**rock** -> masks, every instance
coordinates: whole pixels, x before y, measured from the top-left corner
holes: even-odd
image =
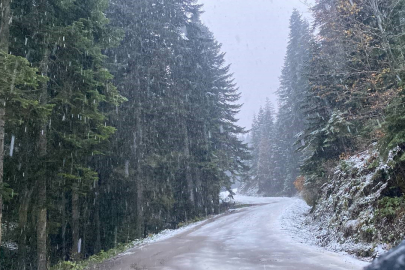
[[[356,220],[348,220],[345,224],[343,228],[344,236],[347,237],[354,234],[357,230],[359,225],[359,222]]]

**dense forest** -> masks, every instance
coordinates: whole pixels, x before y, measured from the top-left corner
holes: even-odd
[[[220,188],[229,188],[235,177],[246,171],[245,161],[250,155],[246,144],[237,138],[246,131],[236,124],[235,114],[239,111],[239,94],[219,44],[200,20],[201,7],[192,0],[110,0],[22,0],[18,1],[2,0],[0,19],[0,269],[48,269],[60,261],[83,259],[102,250],[106,250],[198,217],[218,213]]]
[[[393,171],[396,186],[390,196],[403,196],[405,189],[403,165],[405,145],[404,106],[405,96],[404,83],[405,77],[404,60],[405,40],[405,1],[389,0],[318,0],[311,9],[314,20],[310,25],[296,10],[291,16],[289,42],[278,90],[279,110],[276,116],[270,104],[260,109],[254,121],[250,142],[253,148],[252,170],[247,181],[250,186],[257,185],[260,194],[273,195],[292,195],[296,187],[303,192],[305,198],[309,204],[315,205],[321,188],[333,175],[333,169],[343,160],[352,155],[368,149],[373,143],[377,143],[381,159],[386,161],[390,151],[396,148],[394,160],[398,162]]]
[[[277,92],[279,103],[276,109],[268,99],[255,117],[249,136],[251,149],[241,139],[246,131],[237,125],[236,116],[240,108],[238,90],[219,44],[200,18],[202,7],[193,0],[0,0],[0,269],[51,269],[63,261],[79,261],[92,255],[201,217],[219,213],[221,188],[230,189],[235,180],[242,180],[245,190],[252,188],[264,196],[294,196],[298,190],[319,217],[326,214],[318,209],[330,208],[334,212],[350,210],[351,215],[376,216],[364,222],[363,240],[380,237],[376,230],[393,225],[395,233],[383,237],[387,243],[403,237],[403,228],[394,224],[405,218],[405,64],[405,0],[317,0],[311,10],[314,21],[308,22],[295,10],[291,16],[289,42]],[[382,184],[373,207],[369,207],[371,199],[358,208],[352,207],[355,196],[375,194]],[[363,158],[362,169],[349,164],[352,157]],[[333,205],[321,201],[330,198],[332,191],[338,191]],[[370,175],[369,184],[361,184],[364,175]],[[350,195],[342,200],[338,192]]]

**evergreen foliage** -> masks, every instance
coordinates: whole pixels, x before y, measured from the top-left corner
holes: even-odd
[[[229,189],[235,178],[248,170],[244,160],[249,158],[248,148],[238,137],[244,130],[236,125],[235,115],[239,110],[239,94],[220,46],[199,18],[201,7],[191,0],[150,1],[104,0],[69,1],[52,0],[28,1],[9,1],[1,8],[9,10],[8,36],[2,35],[2,50],[0,56],[0,99],[6,101],[6,114],[0,116],[5,123],[4,183],[0,182],[1,197],[4,205],[3,225],[0,261],[0,269],[46,269],[64,260],[76,261],[106,250],[201,216],[219,212],[219,191],[224,187]]]
[[[257,118],[252,127],[253,164],[251,172],[250,181],[259,181],[259,189],[263,194],[270,195],[292,195],[296,192],[293,184],[295,180],[299,175],[299,168],[302,163],[302,154],[296,152],[298,147],[296,144],[297,138],[303,133],[308,121],[303,105],[308,94],[309,84],[306,72],[311,55],[311,43],[312,37],[310,32],[308,23],[302,19],[298,11],[294,11],[290,20],[290,32],[288,48],[284,66],[280,80],[280,89],[277,91],[279,99],[279,110],[275,121],[274,109],[271,109],[268,101],[265,110],[261,109]]]
[[[194,219],[219,212],[219,192],[241,177],[258,187],[259,193],[270,196],[295,195],[294,182],[304,191],[310,203],[315,205],[319,191],[333,173],[332,169],[341,160],[378,142],[385,159],[392,148],[397,148],[395,160],[404,161],[405,137],[404,42],[405,2],[396,0],[318,0],[312,9],[315,21],[312,29],[296,10],[291,16],[289,42],[278,90],[279,104],[277,113],[268,99],[255,117],[250,134],[251,151],[239,138],[247,132],[236,124],[240,96],[219,44],[200,20],[201,8],[194,0],[36,0],[2,0],[0,8],[0,269],[47,269],[66,260],[77,261],[111,248],[119,249],[126,243]],[[398,192],[403,192],[403,169],[398,169]]]
[[[296,178],[301,182],[305,177],[304,190],[310,202],[314,204],[320,188],[334,174],[332,169],[341,159],[368,148],[373,143],[378,142],[385,159],[391,149],[398,147],[405,148],[403,117],[404,112],[403,83],[404,76],[403,61],[404,1],[356,0],[318,0],[312,9],[314,19],[313,32],[297,11],[293,12],[290,22],[290,36],[284,66],[280,80],[279,99],[279,109],[275,126],[275,132],[269,132],[265,135],[272,137],[273,150],[266,149],[266,145],[260,145],[259,124],[264,113],[261,109],[252,126],[252,139],[253,155],[251,175],[247,181],[255,182],[259,175],[258,163],[261,151],[273,153],[272,157],[267,157],[270,169],[267,175],[279,183],[262,193],[270,195],[292,195],[296,192],[292,185]]]

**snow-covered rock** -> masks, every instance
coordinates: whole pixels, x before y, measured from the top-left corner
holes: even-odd
[[[405,237],[405,214],[397,216],[394,220],[389,220],[378,215],[379,203],[381,199],[389,194],[396,185],[394,180],[390,177],[395,165],[394,159],[402,149],[395,149],[389,153],[388,160],[383,161],[378,153],[377,146],[374,144],[366,151],[353,155],[342,161],[334,170],[334,174],[322,187],[315,207],[311,210],[303,206],[294,208],[297,222],[295,226],[299,232],[304,232],[305,241],[324,247],[329,250],[350,253],[371,260],[385,252],[393,245]],[[301,213],[297,213],[297,209],[301,209]]]

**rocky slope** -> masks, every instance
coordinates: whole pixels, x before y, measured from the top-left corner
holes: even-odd
[[[333,174],[322,187],[317,202],[305,219],[305,223],[313,228],[313,232],[318,244],[333,250],[343,251],[363,257],[376,257],[385,250],[389,249],[405,238],[405,205],[403,184],[404,178],[403,170],[404,166],[404,148],[398,147],[390,152],[385,162],[380,157],[376,145],[372,145],[369,150],[357,154],[340,161]]]

